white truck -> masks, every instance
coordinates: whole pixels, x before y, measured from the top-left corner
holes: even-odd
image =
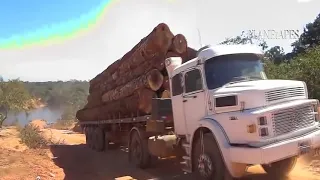
[[[308,92],[305,82],[290,80],[268,80],[264,72],[262,60],[263,52],[257,47],[249,45],[220,45],[216,46],[205,46],[199,50],[196,58],[183,64],[181,58],[175,57],[166,59],[166,67],[170,78],[171,99],[153,99],[153,110],[150,116],[134,118],[81,122],[87,137],[87,142],[92,149],[102,150],[110,141],[117,142],[128,142],[129,152],[129,160],[140,167],[145,168],[154,159],[168,157],[174,155],[182,160],[186,172],[195,172],[205,179],[219,180],[237,178],[245,176],[247,167],[260,164],[267,173],[276,176],[284,176],[292,170],[298,157],[304,154],[310,153],[315,156],[319,156],[320,148],[319,101],[315,99],[308,99]]]

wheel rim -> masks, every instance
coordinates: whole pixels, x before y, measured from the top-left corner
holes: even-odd
[[[214,164],[213,164],[211,159],[208,155],[204,154],[203,154],[199,156],[198,161],[198,168],[200,175],[206,178],[208,178],[212,176],[214,172]]]
[[[140,161],[142,154],[140,144],[139,142],[135,140],[136,141],[132,142],[132,158],[134,163],[138,163]]]

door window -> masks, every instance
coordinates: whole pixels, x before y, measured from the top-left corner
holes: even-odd
[[[185,74],[185,93],[188,93],[200,90],[204,89],[203,88],[202,82],[201,73],[199,69],[195,69],[190,71]]]
[[[174,96],[181,95],[183,91],[182,80],[182,75],[180,74],[176,74],[172,79],[172,95]]]

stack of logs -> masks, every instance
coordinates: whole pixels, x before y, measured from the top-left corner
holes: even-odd
[[[181,57],[185,62],[196,57],[196,50],[188,47],[186,39],[182,34],[173,35],[169,28],[166,24],[162,23],[153,29],[151,33],[143,39],[120,59],[116,61],[101,73],[90,81],[90,94],[87,98],[88,102],[85,107],[77,112],[76,116],[81,121],[101,120],[140,116],[146,114],[150,114],[152,108],[151,103],[152,98],[157,97],[166,98],[170,98],[170,88],[168,76],[165,66],[165,59],[169,57]]]

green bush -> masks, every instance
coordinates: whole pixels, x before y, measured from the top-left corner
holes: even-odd
[[[29,147],[30,148],[34,149],[39,148],[43,148],[48,146],[49,144],[49,143],[42,135],[39,128],[33,125],[29,124],[24,127],[20,129],[20,133],[19,136],[21,140],[21,143],[23,143]]]
[[[306,82],[308,89],[310,99],[311,98],[320,99],[320,46],[316,46],[318,47],[310,48],[304,53],[300,54],[289,62],[285,62],[277,65],[269,61],[265,62],[265,68],[267,75],[269,79],[283,79],[300,80]]]

